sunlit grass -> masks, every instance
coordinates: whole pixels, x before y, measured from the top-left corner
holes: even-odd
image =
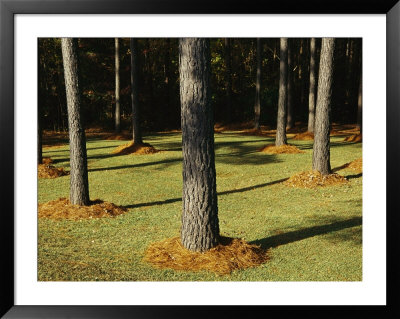
[[[307,189],[289,188],[279,182],[299,172],[311,169],[312,141],[288,141],[306,152],[301,154],[279,154],[273,155],[257,152],[261,147],[274,142],[273,138],[241,135],[225,132],[215,135],[217,182],[220,229],[223,235],[243,239],[270,249],[271,260],[259,267],[235,271],[230,275],[221,276],[205,272],[198,273],[156,269],[142,261],[145,250],[150,243],[179,235],[182,191],[181,136],[175,133],[146,136],[144,140],[163,152],[150,155],[130,155],[116,156],[111,153],[113,149],[127,141],[89,140],[87,144],[90,192],[91,199],[102,199],[128,208],[128,212],[118,217],[93,220],[69,221],[57,221],[40,219],[38,223],[38,279],[45,280],[158,281],[207,281],[211,280],[256,281],[362,281],[362,233],[361,229],[362,177],[349,170],[341,170],[336,173],[350,177],[348,184],[326,188]],[[331,166],[335,168],[362,156],[362,143],[343,143],[343,137],[331,137]],[[39,203],[69,196],[69,175],[53,179],[39,179]],[[44,156],[51,157],[56,167],[63,167],[69,170],[69,150],[67,145],[59,148],[44,149]]]

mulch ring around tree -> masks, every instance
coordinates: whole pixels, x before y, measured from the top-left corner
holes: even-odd
[[[296,147],[297,146],[286,144],[287,145],[275,146],[275,144],[269,144],[260,149],[259,151],[264,153],[275,154],[294,154],[303,153],[305,152],[301,150]]]
[[[357,173],[362,173],[363,169],[362,168],[362,158],[359,158],[349,163],[347,163],[343,165],[336,169],[337,170],[346,169],[351,170]]]
[[[293,138],[295,140],[313,140],[314,138],[314,133],[310,132],[307,131],[307,132],[300,133],[295,135]]]
[[[153,154],[159,152],[159,151],[149,144],[145,143],[141,144],[135,144],[132,140],[131,142],[119,146],[110,153],[115,154],[121,155],[136,154],[141,155],[146,154]]]
[[[310,170],[312,171],[307,171],[299,173],[291,177],[282,184],[290,187],[303,188],[310,188],[331,186],[344,184],[348,182],[348,181],[345,177],[335,173],[330,174],[326,175],[323,175],[319,172],[315,170]]]
[[[193,252],[183,247],[179,237],[175,237],[163,240],[163,241],[151,244],[146,250],[144,260],[157,268],[167,268],[185,271],[200,271],[204,270],[216,273],[220,275],[230,274],[233,270],[259,266],[269,260],[268,251],[259,247],[260,246],[250,244],[241,239],[235,239],[221,236],[219,245],[205,252]]]
[[[65,172],[64,168],[58,168],[50,164],[52,161],[47,160],[43,159],[43,164],[38,164],[38,178],[56,178],[62,176],[68,175],[70,173],[66,171]],[[47,161],[48,163],[45,162]]]
[[[65,219],[73,220],[84,219],[100,218],[107,217],[114,217],[125,213],[127,210],[116,205],[112,203],[99,200],[91,201],[90,205],[86,206],[76,205],[71,204],[67,198],[62,198],[38,205],[38,217],[58,220]]]
[[[346,142],[351,142],[355,143],[362,142],[362,134],[356,134],[348,136],[343,140]]]

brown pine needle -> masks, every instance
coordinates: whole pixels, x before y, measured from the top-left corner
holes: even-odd
[[[199,271],[204,270],[213,272],[221,275],[230,273],[234,270],[258,266],[266,262],[269,258],[266,251],[258,246],[250,244],[241,239],[236,239],[225,237],[220,237],[220,244],[213,248],[205,252],[193,252],[183,247],[179,237],[173,237],[150,245],[145,253],[144,261],[149,263],[158,268],[168,268],[185,271]]]

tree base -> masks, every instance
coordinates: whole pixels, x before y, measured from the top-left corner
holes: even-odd
[[[123,155],[133,154],[142,155],[153,154],[159,152],[159,151],[149,144],[146,143],[136,144],[132,141],[128,143],[120,146],[115,149],[111,152],[112,154]]]
[[[348,182],[346,178],[338,174],[334,173],[326,175],[322,175],[319,171],[311,170],[313,171],[307,171],[299,173],[291,177],[283,183],[285,185],[290,187],[303,188],[310,188],[331,186],[344,184]]]
[[[91,201],[90,205],[86,206],[75,205],[71,204],[69,200],[65,198],[60,198],[60,199],[41,204],[38,205],[38,217],[58,220],[63,219],[75,220],[82,219],[87,219],[109,217],[114,217],[125,213],[128,210],[115,205],[115,204],[98,200]]]
[[[287,144],[279,146],[275,146],[275,144],[269,144],[260,149],[260,152],[271,154],[294,154],[303,153],[305,152],[301,150],[296,147],[297,146]]]
[[[269,260],[268,251],[263,249],[256,245],[252,245],[240,239],[235,239],[221,236],[219,245],[205,252],[193,252],[183,247],[179,237],[170,238],[150,245],[146,251],[144,259],[147,262],[158,268],[167,268],[186,271],[201,271],[203,270],[213,272],[220,275],[228,274],[237,269],[242,269],[259,266]]]

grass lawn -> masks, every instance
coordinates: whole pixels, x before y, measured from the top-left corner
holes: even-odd
[[[271,155],[256,151],[262,147],[275,141],[269,137],[240,135],[234,132],[215,133],[217,184],[220,229],[222,235],[239,238],[269,248],[270,260],[259,267],[235,271],[228,275],[218,275],[207,272],[187,272],[155,268],[141,260],[146,249],[150,243],[179,235],[180,227],[182,184],[182,170],[181,135],[177,133],[167,133],[145,136],[144,140],[163,152],[149,155],[112,155],[111,150],[128,141],[89,139],[87,143],[90,199],[101,199],[128,208],[128,212],[117,217],[74,221],[70,220],[56,221],[42,218],[38,220],[38,281],[47,281],[358,281],[362,280],[362,175],[345,169],[336,172],[350,179],[346,185],[312,189],[291,188],[282,184],[282,180],[302,171],[311,169],[312,141],[287,141],[305,151],[301,154],[283,154]],[[331,137],[331,166],[335,168],[362,157],[362,143],[345,143],[342,137]],[[38,179],[38,202],[42,203],[62,197],[69,197],[69,175],[53,179]],[[43,156],[53,158],[55,166],[69,170],[69,149],[67,145],[56,148],[44,148]]]

